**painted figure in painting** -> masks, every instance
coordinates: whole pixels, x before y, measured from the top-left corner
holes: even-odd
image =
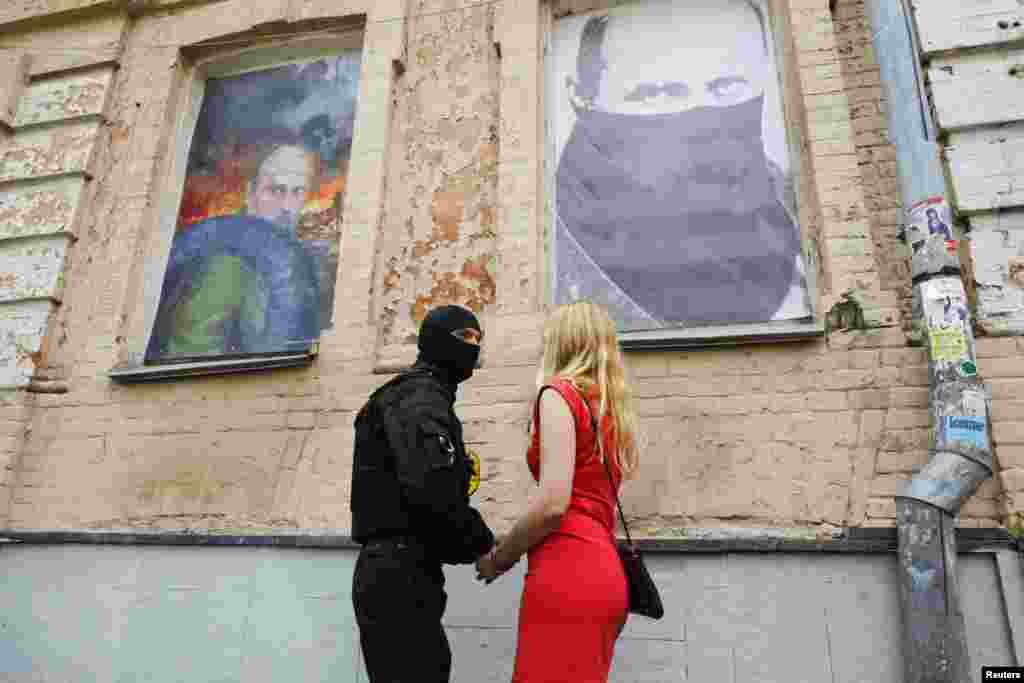
[[[746,0],[654,0],[586,19],[579,41],[574,74],[564,80],[575,120],[561,153],[555,178],[556,212],[556,303],[587,296],[605,304],[622,327],[635,329],[802,318],[810,315],[796,221],[783,201],[785,174],[767,157],[763,132],[767,87],[775,88],[766,28],[760,8]]]
[[[281,229],[294,235],[298,224],[299,215],[303,208],[309,191],[316,176],[315,157],[301,146],[285,145],[271,149],[270,153],[258,166],[257,173],[249,184],[246,199],[246,214],[263,218],[274,223]]]
[[[271,149],[249,184],[244,215],[212,217],[176,235],[172,247],[157,319],[147,356],[196,357],[305,349],[318,334],[319,291],[315,264],[294,234],[309,185],[311,157],[301,146],[282,146]]]

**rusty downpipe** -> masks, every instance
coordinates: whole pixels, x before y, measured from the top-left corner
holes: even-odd
[[[994,471],[989,419],[989,393],[977,373],[972,323],[960,274],[959,251],[949,206],[940,154],[922,77],[915,23],[905,0],[865,0],[875,54],[879,63],[888,112],[889,136],[897,151],[897,172],[905,218],[900,236],[912,249],[913,327],[928,348],[931,422],[930,460],[897,496],[898,565],[903,623],[905,683],[967,683],[971,674],[956,566],[955,518],[963,504]]]

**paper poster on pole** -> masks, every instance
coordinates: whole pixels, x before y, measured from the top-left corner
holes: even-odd
[[[986,419],[973,416],[944,416],[946,436],[946,442],[952,442],[959,441],[968,443],[979,450],[985,450],[988,445]]]
[[[961,328],[967,322],[969,317],[966,299],[966,294],[961,280],[956,277],[944,277],[925,282],[922,286],[922,303],[927,324],[929,328],[938,328],[942,327]]]
[[[909,209],[906,229],[907,241],[916,252],[931,235],[940,234],[946,243],[955,242],[952,228],[951,211],[943,196],[934,196],[916,204]]]

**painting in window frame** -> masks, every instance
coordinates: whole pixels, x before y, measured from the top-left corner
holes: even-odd
[[[343,216],[343,206],[354,131],[362,54],[361,48],[322,51],[282,63],[263,63],[209,73],[202,83],[201,103],[188,147],[180,202],[156,312],[145,354],[145,365],[187,363],[309,352],[323,331],[331,328]]]
[[[643,0],[551,20],[545,52],[546,187],[550,200],[550,301],[555,305],[586,298],[608,307],[625,345],[688,346],[715,339],[796,338],[820,334],[821,326],[813,321],[813,274],[806,264],[801,241],[793,134],[786,127],[781,66],[767,6],[760,0]]]

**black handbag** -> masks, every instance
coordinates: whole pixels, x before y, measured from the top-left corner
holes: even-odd
[[[618,541],[616,548],[624,570],[628,585],[629,603],[629,612],[653,619],[661,619],[664,614],[664,608],[659,592],[648,571],[640,552],[632,542],[622,508],[607,461],[603,460],[609,482],[615,496],[620,518],[627,537],[626,542]],[[574,385],[587,408],[595,439],[595,456],[600,443],[601,436],[597,428],[597,424],[588,402],[581,392]]]

